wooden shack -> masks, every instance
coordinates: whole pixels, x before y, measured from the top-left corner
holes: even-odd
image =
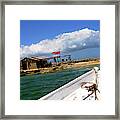
[[[47,59],[43,58],[32,57],[30,58],[25,57],[25,58],[20,61],[20,69],[23,70],[27,70],[34,69],[47,67],[48,65]]]

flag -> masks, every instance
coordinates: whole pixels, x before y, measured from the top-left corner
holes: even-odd
[[[58,52],[52,52],[52,54],[60,54],[60,51],[56,51]]]

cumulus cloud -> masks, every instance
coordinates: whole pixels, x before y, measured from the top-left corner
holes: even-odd
[[[52,39],[47,39],[43,40],[36,44],[33,44],[29,46],[21,46],[20,50],[20,54],[21,58],[26,57],[34,56],[39,55],[43,55],[51,53],[57,51],[66,52],[70,52],[78,50],[90,48],[99,47],[100,44],[99,31],[89,30],[91,29],[86,28],[84,29],[72,32],[60,34],[60,35],[54,37],[56,38]]]

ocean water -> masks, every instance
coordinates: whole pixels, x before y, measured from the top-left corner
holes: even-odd
[[[23,100],[36,100],[44,96],[58,88],[71,81],[77,77],[91,70],[94,66],[88,66],[90,67],[85,68],[87,67],[79,68],[73,68],[65,70],[59,71],[54,73],[40,74],[29,75],[20,77],[20,99]],[[94,65],[97,66],[99,67],[99,65]]]

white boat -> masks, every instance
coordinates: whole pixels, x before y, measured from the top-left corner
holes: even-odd
[[[78,77],[72,81],[66,84],[52,92],[46,95],[39,99],[40,100],[82,100],[89,95],[91,91],[88,92],[88,89],[84,87],[87,86],[92,86],[92,82],[94,84],[96,84],[97,81],[97,88],[99,85],[99,80],[100,76],[99,78],[100,71],[96,71],[99,69],[94,68],[96,69],[93,69],[90,71]],[[88,100],[94,99],[94,96],[95,98],[94,94],[91,95],[87,98],[85,99]],[[99,92],[99,90],[97,90],[96,93],[98,97],[97,97],[99,100],[99,95],[97,94],[101,94]],[[81,84],[86,83],[83,85]]]

